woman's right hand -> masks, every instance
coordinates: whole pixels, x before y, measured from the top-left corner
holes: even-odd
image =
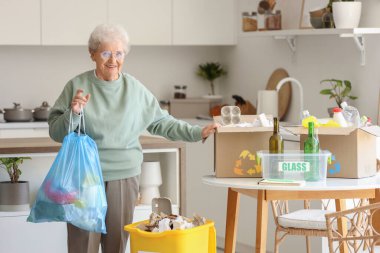
[[[83,92],[83,90],[82,89],[78,89],[76,92],[76,94],[73,98],[71,104],[72,111],[77,114],[80,114],[81,108],[84,108],[89,100],[90,100],[91,94],[87,94],[86,96],[82,96]]]

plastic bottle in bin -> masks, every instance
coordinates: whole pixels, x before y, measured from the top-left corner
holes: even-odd
[[[342,102],[341,104],[341,108],[343,109],[342,113],[349,126],[353,126],[357,128],[359,128],[361,125],[360,115],[358,109],[352,106],[349,106],[346,102]]]
[[[341,108],[337,107],[333,109],[333,120],[337,123],[342,127],[348,127],[347,121],[346,120],[343,115],[342,110]]]
[[[274,123],[273,134],[270,138],[269,143],[269,153],[274,154],[280,154],[284,153],[284,143],[283,138],[280,133],[279,130],[279,122],[277,117],[274,118]],[[283,156],[271,156],[269,164],[270,168],[270,178],[278,179],[276,178],[282,179],[283,177],[283,172],[279,170],[279,165],[277,164],[283,160]]]
[[[308,125],[308,135],[305,141],[304,142],[304,153],[307,154],[315,154],[319,153],[320,148],[319,141],[317,134],[315,132],[314,126],[314,122],[309,122]],[[305,172],[305,180],[308,181],[318,181],[320,178],[319,157],[317,156],[309,156],[305,155],[305,161],[309,162],[310,166],[308,172]]]

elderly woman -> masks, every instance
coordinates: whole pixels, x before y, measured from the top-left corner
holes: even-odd
[[[169,115],[167,111],[161,110],[158,101],[154,96],[139,80],[127,73],[122,72],[124,60],[129,51],[129,39],[127,33],[122,27],[113,25],[99,25],[90,35],[88,46],[91,59],[95,62],[95,69],[83,73],[75,77],[68,82],[53,107],[48,120],[50,136],[56,141],[61,142],[68,131],[70,111],[73,115],[74,129],[79,126],[81,108],[84,108],[86,132],[97,144],[105,184],[108,207],[106,218],[106,224],[107,234],[98,234],[85,231],[68,224],[68,244],[69,252],[77,253],[84,252],[98,252],[99,242],[102,247],[103,253],[124,253],[128,236],[123,230],[123,226],[132,222],[134,207],[138,196],[140,167],[144,158],[138,137],[143,131],[147,130],[152,134],[162,136],[170,140],[180,140],[192,142],[199,141],[206,138],[215,131],[217,125],[211,124],[203,128],[196,126],[192,126]]]

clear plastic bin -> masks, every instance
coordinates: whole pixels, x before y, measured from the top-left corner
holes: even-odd
[[[148,223],[148,220],[143,221],[124,226],[124,229],[130,233],[130,245],[131,253],[145,252],[154,253],[216,253],[216,233],[213,221],[207,221],[205,225],[183,230],[174,230],[156,233],[157,232],[148,232],[135,228],[141,223]]]
[[[294,180],[317,181],[322,181],[326,180],[327,172],[327,164],[331,162],[331,152],[322,150],[318,153],[312,154],[305,154],[301,149],[296,151],[286,151],[281,154],[277,154],[269,153],[269,151],[257,151],[257,161],[262,170],[264,180],[265,179],[289,179]]]

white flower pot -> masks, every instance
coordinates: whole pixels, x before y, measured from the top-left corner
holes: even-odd
[[[332,11],[333,9],[333,16],[336,29],[337,28],[357,28],[360,22],[361,10],[362,3],[360,2],[333,2]]]

